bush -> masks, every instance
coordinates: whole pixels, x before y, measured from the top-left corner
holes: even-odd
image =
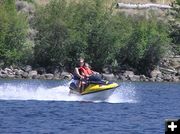
[[[35,18],[35,26],[38,31],[35,41],[36,46],[35,47],[34,52],[35,50],[35,55],[36,63],[42,66],[57,65],[59,65],[64,64],[64,63],[66,59],[66,48],[68,44],[68,40],[67,39],[69,35],[68,34],[68,30],[66,24],[64,23],[63,16],[63,10],[65,10],[66,2],[62,0],[57,0],[59,1],[54,1],[50,2],[50,4],[45,7],[39,7],[39,9]]]
[[[147,73],[149,69],[153,69],[155,65],[157,65],[160,60],[164,55],[170,47],[169,46],[170,40],[168,37],[168,33],[167,24],[166,26],[163,22],[156,20],[158,19],[153,17],[149,19],[148,20],[144,18],[140,18],[137,20],[133,20],[133,31],[125,46],[124,47],[120,49],[120,54],[119,62],[122,64],[126,64],[136,69],[140,73]]]
[[[25,55],[24,51],[23,53],[23,48],[26,42],[27,30],[28,27],[26,19],[24,15],[17,13],[15,6],[15,1],[13,0],[4,0],[0,6],[0,57],[5,63],[6,64],[16,64],[20,62],[23,58]]]
[[[118,33],[127,31],[126,34],[128,35],[129,28],[125,24],[130,23],[127,21],[125,21],[126,17],[119,14],[119,16],[113,15],[113,7],[106,7],[103,0],[98,0],[88,1],[84,0],[77,3],[76,2],[68,3],[62,0],[54,0],[49,3],[46,7],[39,8],[36,18],[36,22],[35,26],[39,32],[36,39],[35,56],[38,64],[45,66],[54,64],[59,64],[69,66],[71,67],[75,65],[77,59],[81,56],[86,58],[92,65],[96,69],[100,71],[105,64],[110,64],[114,61],[116,48],[120,47],[122,42],[127,38],[126,35],[122,36],[123,35]],[[121,19],[126,22],[121,23]],[[39,57],[43,54],[43,58]]]
[[[172,7],[173,14],[172,14],[174,21],[170,21],[169,23],[170,23],[171,30],[170,37],[172,38],[173,48],[173,49],[175,53],[176,54],[180,55],[180,0],[175,0],[177,1],[173,3],[173,9]]]
[[[116,67],[124,64],[134,68],[141,72],[145,72],[154,65],[156,65],[162,57],[166,51],[165,48],[168,48],[169,39],[168,37],[167,26],[153,17],[149,19],[126,16],[115,11],[114,6],[107,6],[105,0],[94,0],[90,1],[84,0],[76,2],[75,1],[70,3],[63,0],[53,0],[44,7],[38,7],[37,13],[35,19],[35,26],[38,31],[37,37],[35,41],[36,42],[35,51],[35,58],[37,63],[42,66],[60,65],[72,68],[76,64],[76,60],[80,57],[85,57],[86,60],[91,63],[94,69],[101,71],[104,66],[108,65]]]

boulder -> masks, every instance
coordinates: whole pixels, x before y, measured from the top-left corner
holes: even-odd
[[[154,69],[156,70],[151,71],[150,76],[152,77],[150,78],[155,78],[159,76],[160,78],[162,75],[161,71]]]
[[[38,73],[37,72],[36,70],[33,70],[29,72],[28,77],[32,78],[36,77]]]
[[[119,75],[118,73],[118,79],[124,81],[128,80],[127,79],[124,75],[120,73]]]
[[[132,71],[126,71],[122,74],[127,78],[129,78],[134,76],[134,72]]]
[[[23,72],[22,77],[23,78],[28,78],[28,73],[27,72]]]
[[[177,72],[174,68],[170,67],[172,68],[166,68],[160,67],[160,69],[159,67],[160,71],[166,74],[176,74]]]
[[[24,68],[25,72],[29,72],[32,71],[32,67],[29,65],[28,65]]]
[[[33,75],[32,78],[33,79],[39,79],[40,75],[38,73],[37,75]]]
[[[63,71],[61,74],[61,77],[64,79],[72,79],[72,77],[71,73]]]
[[[117,80],[117,79],[114,74],[110,73],[112,74],[108,74],[104,73],[101,75],[103,75],[103,79],[104,78],[107,80],[112,81]]]
[[[8,74],[8,72],[4,70],[1,70],[1,74]]]
[[[4,71],[8,73],[6,74],[14,75],[14,74],[13,70],[9,68],[5,68]]]
[[[0,78],[7,78],[8,75],[6,74],[0,74]]]
[[[154,77],[147,79],[152,82],[155,82],[155,79],[157,78]]]
[[[16,76],[12,74],[8,74],[7,77],[8,78],[14,79],[15,77]]]
[[[40,67],[36,69],[38,74],[40,74],[41,75],[46,73],[46,69],[42,67]]]
[[[20,69],[21,70],[15,69],[14,68],[15,75],[21,75],[25,72],[24,71]]]
[[[104,73],[109,74],[110,72],[110,71],[109,67],[105,67],[102,69]]]
[[[22,75],[15,75],[15,78],[22,79]]]
[[[140,81],[140,76],[138,75],[130,75],[129,78],[131,81]]]
[[[164,80],[160,77],[158,77],[154,80],[157,82],[162,82]]]
[[[45,75],[43,74],[44,75],[39,75],[39,79],[46,79]]]
[[[167,81],[171,81],[172,80],[172,76],[167,74],[165,75],[163,75],[162,79],[163,77],[163,80]]]
[[[62,78],[61,77],[60,73],[56,73],[55,75],[54,73],[54,79],[58,80],[58,79]]]
[[[179,77],[175,76],[172,76],[172,81],[175,82],[179,82]]]
[[[50,73],[44,75],[46,79],[53,79],[54,75]]]
[[[147,80],[145,75],[140,75],[140,81],[147,81]]]

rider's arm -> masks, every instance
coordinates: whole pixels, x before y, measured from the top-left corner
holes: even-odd
[[[79,70],[76,66],[75,71],[75,75],[76,73],[79,78],[84,78],[81,74],[80,76]]]

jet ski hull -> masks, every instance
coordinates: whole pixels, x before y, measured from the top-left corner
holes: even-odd
[[[97,92],[89,93],[90,94],[81,95],[83,100],[92,101],[94,100],[99,101],[107,100],[113,93],[115,90],[115,88],[110,89]]]
[[[113,93],[115,90],[119,85],[116,83],[110,83],[106,84],[90,84],[86,87],[84,91],[80,93],[76,90],[74,90],[71,88],[70,87],[71,91],[70,89],[70,94],[75,94],[79,96],[81,96],[82,99],[87,101],[100,100],[100,101],[108,99]]]

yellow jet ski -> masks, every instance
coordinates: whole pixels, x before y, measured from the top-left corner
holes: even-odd
[[[71,82],[69,89],[70,87],[70,94],[74,94],[82,96],[83,99],[88,100],[102,100],[100,101],[108,99],[119,85],[117,83],[106,81],[102,80],[104,81],[88,81],[86,85],[85,86],[84,90],[81,92],[78,90],[74,82]]]

